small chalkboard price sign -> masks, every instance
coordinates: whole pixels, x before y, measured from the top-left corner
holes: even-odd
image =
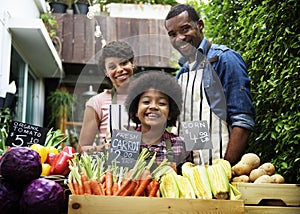
[[[49,129],[29,124],[16,121],[12,121],[6,141],[6,145],[8,146],[21,147],[28,147],[32,145],[33,144],[39,144],[44,145],[46,138]]]
[[[211,149],[213,148],[212,143],[210,137],[207,121],[202,120],[200,121],[190,121],[182,122],[183,133],[184,135],[184,140],[186,144],[186,149],[187,151],[198,150],[207,149]]]
[[[141,132],[131,131],[113,129],[112,137],[108,159],[108,163],[112,163],[116,161],[116,165],[126,167],[132,168],[138,158],[140,149],[141,136]]]

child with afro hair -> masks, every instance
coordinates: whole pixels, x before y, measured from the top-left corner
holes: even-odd
[[[147,148],[149,151],[156,152],[156,160],[158,163],[167,158],[169,162],[175,163],[178,171],[180,171],[179,167],[186,159],[189,155],[185,147],[185,143],[182,138],[168,131],[166,128],[176,126],[176,122],[179,117],[182,107],[182,93],[179,85],[173,76],[167,73],[159,71],[144,71],[134,76],[128,89],[128,95],[125,101],[125,107],[129,115],[129,118],[138,125],[137,131],[142,132],[142,137],[141,148]]]

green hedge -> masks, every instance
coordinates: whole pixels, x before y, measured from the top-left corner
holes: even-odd
[[[241,53],[247,64],[251,81],[251,88],[253,99],[257,114],[255,131],[252,133],[247,152],[254,152],[260,156],[262,162],[272,162],[276,167],[276,172],[282,174],[285,178],[287,183],[300,183],[300,107],[300,35],[300,2],[297,0],[290,0],[282,2],[276,0],[252,1],[241,1],[215,0],[207,4],[195,5],[200,10],[205,23],[205,37],[213,39],[214,43],[222,43],[236,50]]]

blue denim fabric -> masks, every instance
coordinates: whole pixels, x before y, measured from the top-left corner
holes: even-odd
[[[237,126],[245,128],[251,130],[253,130],[255,124],[254,120],[255,116],[255,109],[253,105],[250,90],[250,79],[248,75],[248,71],[245,63],[240,54],[233,50],[223,45],[212,44],[208,52],[209,53],[205,53],[207,41],[207,39],[203,39],[198,49],[202,54],[206,55],[207,59],[214,58],[212,57],[218,56],[218,60],[211,63],[212,67],[216,72],[218,76],[223,87],[223,90],[225,94],[227,105],[227,123],[231,125],[232,127]],[[181,74],[189,71],[188,62],[184,62],[184,58],[179,59],[179,63],[182,67],[178,72],[176,78],[178,79]],[[212,110],[214,109],[213,102],[210,102]],[[215,93],[223,93],[216,90]]]

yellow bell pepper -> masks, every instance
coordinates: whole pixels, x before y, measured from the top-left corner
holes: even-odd
[[[47,151],[47,155],[49,153],[58,154],[59,153],[58,149],[52,146],[47,146],[45,147]]]
[[[42,171],[41,176],[48,176],[50,173],[51,165],[46,163],[43,163],[42,166]]]
[[[41,159],[41,163],[45,163],[45,162],[47,158],[47,151],[46,147],[42,146],[44,145],[38,144],[33,144],[30,146],[30,150],[31,149],[35,151],[40,155]]]

